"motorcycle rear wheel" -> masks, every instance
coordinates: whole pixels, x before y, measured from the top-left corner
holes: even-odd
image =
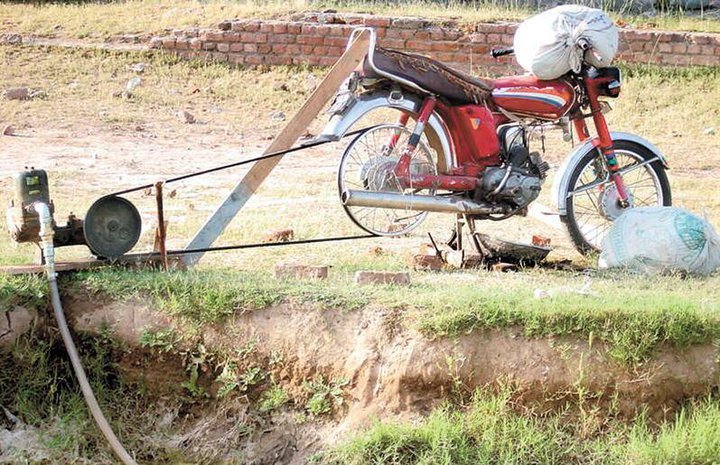
[[[614,184],[610,180],[604,157],[597,149],[593,148],[580,161],[570,176],[569,191],[565,194],[567,198],[566,215],[561,215],[560,219],[565,225],[572,241],[577,250],[584,255],[601,251],[602,243],[614,220],[626,210],[617,205],[617,194]],[[631,208],[650,206],[670,206],[672,202],[670,186],[662,161],[657,160],[642,166],[637,166],[652,159],[657,156],[642,145],[629,141],[616,141],[614,147],[622,175],[630,198]]]
[[[347,190],[366,190],[376,192],[400,193],[410,196],[421,193],[425,195],[435,195],[436,189],[423,189],[403,188],[394,176],[392,170],[406,147],[411,131],[403,126],[392,124],[383,124],[357,135],[343,152],[338,171],[338,192],[340,196]],[[428,213],[404,209],[349,206],[343,204],[343,208],[350,219],[360,228],[370,233],[382,236],[397,236],[409,233],[424,221]],[[418,174],[437,175],[436,164],[428,145],[421,139],[411,159],[411,172]],[[393,150],[388,143],[394,134],[400,135]]]

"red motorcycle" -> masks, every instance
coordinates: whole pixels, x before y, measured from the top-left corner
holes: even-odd
[[[398,110],[397,122],[374,126],[353,139],[342,155],[338,175],[339,194],[347,214],[359,227],[374,234],[390,236],[404,234],[417,227],[430,212],[451,212],[473,219],[503,220],[525,212],[539,195],[550,168],[539,152],[529,150],[531,136],[551,124],[562,127],[567,140],[571,140],[570,122],[580,142],[567,157],[554,177],[551,196],[576,248],[583,253],[599,250],[611,223],[628,208],[672,204],[665,158],[653,144],[633,134],[609,131],[603,112],[608,104],[599,98],[616,98],[621,88],[620,70],[613,67],[597,69],[585,63],[580,73],[569,73],[555,80],[542,81],[531,75],[504,77],[493,80],[470,77],[427,57],[376,47],[376,34],[371,28],[357,28],[351,37],[369,29],[371,36],[370,48],[362,66],[342,85],[330,110],[331,117],[319,139],[338,140],[361,118],[380,109]],[[491,51],[495,57],[514,53],[511,48]],[[597,136],[591,136],[585,120],[592,119]],[[590,54],[593,48],[585,41],[577,45]]]

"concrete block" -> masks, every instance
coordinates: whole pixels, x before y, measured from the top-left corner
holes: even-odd
[[[355,275],[354,283],[363,285],[368,284],[385,284],[406,285],[410,284],[410,274],[407,272],[390,272],[368,271],[358,271]]]

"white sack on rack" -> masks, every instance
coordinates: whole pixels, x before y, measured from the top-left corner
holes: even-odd
[[[680,208],[670,207],[633,208],[617,218],[603,242],[599,263],[600,268],[620,267],[645,274],[654,274],[679,271],[708,276],[720,266],[720,238],[708,221]]]
[[[587,62],[596,67],[608,67],[618,50],[618,31],[611,18],[601,10],[578,5],[562,5],[533,16],[519,25],[514,38],[514,50],[517,61],[524,69],[542,79],[555,79],[570,71],[579,72],[584,55]],[[593,47],[586,53],[577,46],[577,41],[583,38]]]

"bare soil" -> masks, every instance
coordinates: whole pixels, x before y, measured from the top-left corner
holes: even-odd
[[[463,399],[479,387],[511,384],[517,388],[516,408],[547,412],[579,405],[597,407],[600,414],[630,419],[643,409],[656,421],[671,417],[686,399],[708,394],[718,386],[718,348],[710,344],[672,350],[664,347],[651,361],[631,368],[611,360],[604,345],[572,337],[532,339],[524,337],[520,328],[475,332],[452,339],[429,339],[410,328],[401,312],[369,307],[361,311],[324,310],[287,303],[236,316],[220,326],[206,328],[200,336],[204,348],[229,354],[250,343],[254,344],[253,362],[264,367],[298,404],[304,395],[303,382],[323,375],[326,380],[345,379],[350,381],[345,390],[345,406],[329,420],[298,423],[288,410],[260,422],[263,434],[254,433],[242,440],[247,454],[259,463],[299,463],[313,452],[380,418],[417,419],[450,398]],[[107,324],[123,342],[135,348],[143,331],[166,328],[174,323],[139,299],[126,302],[95,302],[76,296],[65,303],[74,329],[95,332]],[[221,402],[185,421],[184,435],[205,441],[230,433],[216,422],[220,417],[230,425],[253,416],[251,394],[243,405]],[[161,361],[138,363],[137,355],[123,359],[122,371],[149,384],[151,391],[166,392],[168,386],[178,386],[187,373],[170,355]],[[268,359],[280,356],[282,363],[268,364]],[[213,373],[208,373],[204,382],[210,387]]]

